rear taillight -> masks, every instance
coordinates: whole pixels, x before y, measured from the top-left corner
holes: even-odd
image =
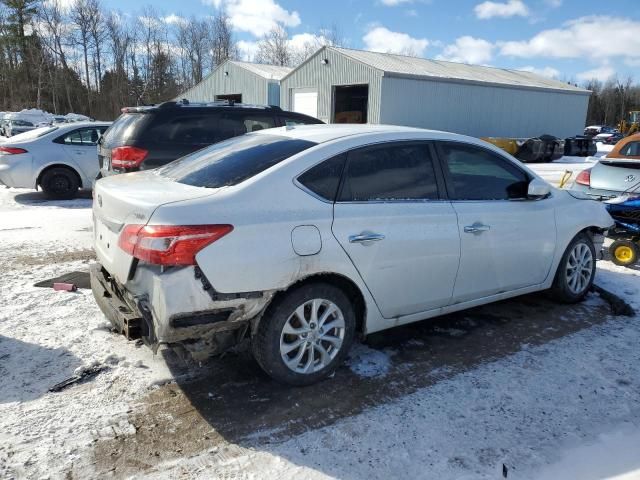
[[[580,172],[576,178],[575,183],[586,186],[590,186],[590,170],[584,170]]]
[[[159,265],[196,265],[195,257],[197,253],[205,247],[221,238],[233,230],[233,225],[201,225],[179,226],[163,226],[131,224],[125,226],[119,237],[118,245],[122,250],[138,259],[148,263]]]
[[[128,169],[140,167],[140,165],[148,155],[148,151],[137,147],[129,146],[124,146],[120,147],[117,147],[111,150],[111,167]]]
[[[11,155],[12,154],[20,154],[27,153],[27,150],[21,148],[0,146],[0,154],[7,154]]]

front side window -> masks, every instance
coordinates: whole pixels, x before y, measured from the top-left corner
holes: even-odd
[[[200,187],[215,188],[236,185],[290,157],[317,144],[313,142],[275,135],[254,134],[243,136],[235,137],[213,145],[181,158],[157,170],[159,175],[181,183]]]
[[[396,201],[431,200],[439,198],[436,177],[433,163],[428,144],[424,143],[413,143],[407,144],[385,144],[356,150],[349,152],[347,164],[344,175],[344,180],[339,197],[339,201]]]
[[[621,149],[620,154],[626,156],[640,156],[640,142],[630,142]]]
[[[482,148],[467,144],[441,142],[438,147],[445,171],[449,196],[453,200],[495,200],[518,199],[526,198],[529,179],[527,174],[496,154]]]

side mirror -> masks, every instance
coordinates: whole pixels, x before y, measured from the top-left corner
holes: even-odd
[[[547,196],[551,193],[551,189],[550,185],[546,182],[537,178],[535,178],[529,182],[527,194],[528,198],[533,199],[543,198]]]

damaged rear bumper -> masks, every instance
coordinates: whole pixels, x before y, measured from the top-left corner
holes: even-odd
[[[196,359],[221,353],[237,343],[243,338],[253,320],[259,318],[272,296],[270,292],[252,292],[244,294],[217,294],[197,268],[189,267],[163,271],[155,267],[139,265],[133,279],[124,286],[120,284],[99,264],[93,264],[90,269],[92,291],[101,310],[117,331],[122,333],[129,339],[140,338],[155,350],[161,344],[180,344],[190,351]]]

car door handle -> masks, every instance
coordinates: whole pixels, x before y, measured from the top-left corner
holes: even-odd
[[[473,233],[473,234],[485,232],[490,230],[490,226],[479,223],[474,223],[473,225],[464,227],[464,232],[467,233]]]
[[[371,242],[380,241],[385,239],[385,235],[381,234],[373,233],[361,233],[363,234],[353,235],[349,236],[349,243],[364,243]]]

